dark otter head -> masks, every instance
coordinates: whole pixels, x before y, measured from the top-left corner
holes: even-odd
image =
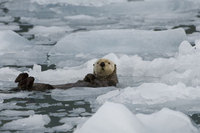
[[[107,77],[111,75],[115,72],[116,72],[116,64],[115,64],[111,61],[107,59],[99,59],[94,65],[93,72],[94,70],[94,75],[98,77]]]

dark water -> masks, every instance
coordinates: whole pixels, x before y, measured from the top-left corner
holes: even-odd
[[[0,0],[0,17],[4,17],[8,16],[12,18],[5,20],[0,20],[0,24],[4,24],[5,26],[14,25],[19,27],[19,29],[12,29],[17,33],[22,36],[35,43],[39,42],[38,45],[42,45],[44,48],[54,46],[60,38],[55,39],[53,41],[49,39],[48,41],[42,42],[35,37],[35,34],[29,33],[30,29],[38,25],[44,25],[42,21],[41,22],[37,22],[21,19],[26,17],[31,18],[35,18],[39,20],[46,19],[52,20],[58,18],[61,23],[56,25],[61,25],[63,26],[67,25],[73,27],[72,31],[65,33],[68,34],[78,32],[87,31],[95,29],[104,29],[113,28],[117,29],[126,28],[143,29],[159,31],[160,30],[180,28],[184,28],[188,36],[194,33],[199,32],[196,28],[195,22],[200,21],[200,10],[192,11],[196,14],[194,18],[183,20],[185,21],[178,21],[174,23],[168,19],[166,23],[160,23],[156,21],[152,23],[145,24],[145,20],[137,20],[118,14],[115,16],[111,14],[106,14],[106,11],[96,7],[90,7],[86,8],[81,6],[73,6],[55,5],[51,4],[44,7],[40,5],[31,5],[24,1],[20,0],[17,2],[9,2],[6,0],[2,1]],[[95,112],[96,108],[92,106],[90,102],[83,99],[68,101],[63,101],[55,100],[51,95],[51,91],[45,92],[32,92],[25,98],[13,98],[5,99],[2,104],[5,104],[0,111],[10,110],[23,111],[34,110],[35,114],[41,114],[48,115],[51,120],[45,127],[47,129],[52,132],[56,132],[51,128],[62,125],[64,124],[60,122],[61,118],[69,117],[67,118],[85,117],[89,117]],[[86,21],[81,22],[71,21],[65,21],[62,16],[63,14],[68,15],[74,15],[81,14],[81,12],[85,13],[86,15],[99,16],[103,14],[107,17],[105,23],[104,20],[92,22]],[[16,119],[21,118],[25,118],[29,115],[21,116],[16,118],[12,118],[12,116],[6,115],[0,113],[0,131],[5,131],[16,132],[16,130],[12,130],[2,129],[3,125]],[[56,65],[48,62],[49,54],[46,59],[42,64],[38,63],[42,66],[42,71],[52,69],[56,69]],[[15,68],[19,70],[26,70],[33,67],[33,65],[23,65],[25,66],[9,64],[11,65],[4,65],[1,67],[8,67]],[[194,113],[189,115],[195,124],[200,125],[200,113]],[[15,92],[5,91],[5,88],[9,88],[9,86],[3,85],[2,91],[0,93],[5,94],[11,94]],[[77,123],[75,122],[71,124],[72,128],[68,130],[67,133],[72,133],[76,127]],[[58,15],[50,10],[50,8],[58,8],[62,13]],[[37,10],[31,11],[27,10],[24,6],[28,6],[37,8]],[[53,26],[55,23],[49,23],[43,22],[47,25],[44,26]],[[80,107],[83,111],[74,112],[75,109],[80,109]],[[14,102],[16,107],[11,107]],[[134,24],[134,22],[139,22],[139,24]],[[28,93],[30,92],[21,92],[24,93]],[[67,131],[58,131],[61,132],[65,132]],[[21,7],[19,6],[21,1]],[[17,5],[20,8],[16,8]],[[168,24],[170,28],[166,26]],[[95,100],[96,95],[93,99]],[[9,6],[6,5],[9,3]]]

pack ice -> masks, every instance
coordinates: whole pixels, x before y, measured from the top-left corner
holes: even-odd
[[[185,114],[165,108],[159,111],[152,114],[134,114],[127,108],[124,105],[110,102],[106,102],[102,107],[100,107],[98,111],[81,126],[80,125],[74,133],[198,133],[199,131],[192,125],[191,121]]]

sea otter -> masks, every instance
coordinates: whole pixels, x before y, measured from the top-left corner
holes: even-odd
[[[28,91],[35,90],[41,91],[48,90],[57,88],[62,89],[67,89],[75,87],[99,87],[116,86],[118,82],[118,80],[116,70],[116,64],[115,64],[111,61],[107,59],[99,59],[99,60],[94,63],[96,64],[93,64],[93,74],[87,74],[83,80],[80,80],[74,83],[70,83],[58,85],[53,85],[41,83],[34,83],[34,77],[28,77],[30,76],[26,73],[23,73],[19,74],[15,81],[17,84],[18,82],[18,87],[17,87],[11,90],[30,90]]]

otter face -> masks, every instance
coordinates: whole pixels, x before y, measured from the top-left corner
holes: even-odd
[[[93,71],[94,69],[94,74],[98,77],[105,77],[110,75],[115,71],[115,67],[116,65],[111,61],[107,59],[100,59],[92,66],[94,66]]]

